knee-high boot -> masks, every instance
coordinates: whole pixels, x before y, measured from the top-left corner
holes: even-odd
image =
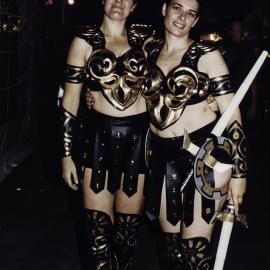
[[[104,212],[90,209],[86,209],[87,229],[87,233],[89,249],[90,260],[89,261],[90,266],[89,270],[112,270],[111,248],[111,244],[112,224],[110,216]]]
[[[196,238],[184,239],[183,239],[181,244],[183,252],[183,256],[185,260],[185,269],[188,270],[211,270],[212,268],[212,259],[210,249],[210,245],[209,240],[203,237],[194,237]]]
[[[162,261],[160,266],[162,270],[183,270],[185,269],[183,263],[181,245],[181,237],[180,233],[163,233],[165,243],[163,248],[162,249],[164,253],[165,257],[161,256],[165,258]]]
[[[117,270],[128,270],[131,265],[133,261],[134,252],[137,246],[138,240],[139,229],[140,221],[140,215],[130,214],[116,213],[115,216],[114,230],[113,247],[113,254],[117,262]]]

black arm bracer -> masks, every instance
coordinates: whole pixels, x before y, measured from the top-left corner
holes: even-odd
[[[85,69],[84,67],[80,67],[72,65],[66,64],[64,71],[64,80],[65,82],[77,84],[85,82],[84,81],[86,76]]]
[[[76,117],[72,114],[62,107],[60,107],[60,112],[61,130],[62,142],[61,153],[62,157],[64,157],[71,156],[72,150],[72,144],[74,136],[77,126],[78,121]]]
[[[243,129],[241,125],[238,121],[233,121],[228,128],[228,137],[231,141],[233,148],[233,155],[232,157],[234,166],[232,176],[234,178],[245,178],[247,173],[246,152],[246,138]]]
[[[213,96],[217,96],[224,95],[231,93],[235,92],[234,91],[232,88],[230,77],[230,75],[224,75],[222,76],[221,76],[210,79],[210,91]]]

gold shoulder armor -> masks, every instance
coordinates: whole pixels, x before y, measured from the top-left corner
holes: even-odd
[[[75,36],[85,40],[87,43],[93,47],[96,47],[105,45],[105,42],[104,37],[98,26],[94,25],[90,26],[80,26],[75,32]]]
[[[155,32],[155,31],[151,25],[137,24],[132,24],[129,29],[129,35],[131,42],[135,45],[142,46],[145,41],[149,38],[154,36]]]
[[[162,39],[154,39],[150,41],[145,45],[145,49],[148,55],[149,56],[150,56],[159,51],[162,46],[164,42]]]
[[[198,48],[201,50],[201,54],[203,55],[213,51],[217,50],[218,48],[217,44],[213,43],[215,42],[207,41],[199,41],[197,44]]]

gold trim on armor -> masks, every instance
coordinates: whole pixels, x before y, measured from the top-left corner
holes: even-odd
[[[202,74],[200,74],[187,67],[177,66],[169,72],[169,74],[165,77],[161,70],[155,69],[149,72],[142,86],[142,95],[145,97],[151,120],[153,124],[162,130],[172,125],[180,118],[187,103],[194,94],[198,94],[199,96],[203,96],[207,94],[208,86],[208,79]],[[164,80],[167,82],[163,85]]]
[[[210,90],[212,95],[215,96],[225,95],[226,94],[233,93],[234,91],[232,88],[230,77],[230,75],[228,74],[226,75],[225,75],[213,78],[210,79]]]
[[[66,64],[64,71],[64,81],[70,83],[78,84],[83,82],[84,81],[86,76],[84,67],[74,66],[75,65]]]
[[[243,129],[241,125],[238,121],[235,121],[229,126],[228,131],[228,137],[231,141],[233,149],[233,161],[234,165],[232,177],[237,178],[245,178],[247,173],[246,152],[246,138]]]
[[[63,132],[63,154],[62,152],[63,157],[71,156],[72,145],[72,141],[74,136],[75,130],[75,126],[77,122],[77,118],[69,112],[67,111],[62,107],[61,111],[61,115]]]

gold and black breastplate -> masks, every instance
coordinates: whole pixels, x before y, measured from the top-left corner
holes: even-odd
[[[132,25],[127,31],[129,45],[130,49],[120,56],[116,56],[113,52],[106,48],[106,42],[103,34],[97,26],[91,26],[85,27],[76,35],[86,40],[92,47],[92,53],[89,58],[85,67],[86,73],[85,86],[92,91],[101,91],[103,95],[112,106],[121,111],[125,110],[133,104],[137,99],[141,86],[142,80],[147,72],[147,64],[142,47],[145,40],[154,34],[151,27],[144,25]]]
[[[209,78],[207,74],[198,71],[197,66],[200,57],[206,53],[214,50],[214,46],[207,46],[201,42],[194,42],[188,49],[182,58],[181,63],[172,69],[166,76],[156,64],[159,53],[163,45],[164,41],[160,40],[156,40],[148,44],[147,48],[148,55],[149,71],[143,82],[142,89],[142,94],[146,100],[148,110],[150,114],[151,123],[160,130],[163,130],[172,125],[180,118],[184,111],[186,105],[196,104],[206,99],[209,92]]]

